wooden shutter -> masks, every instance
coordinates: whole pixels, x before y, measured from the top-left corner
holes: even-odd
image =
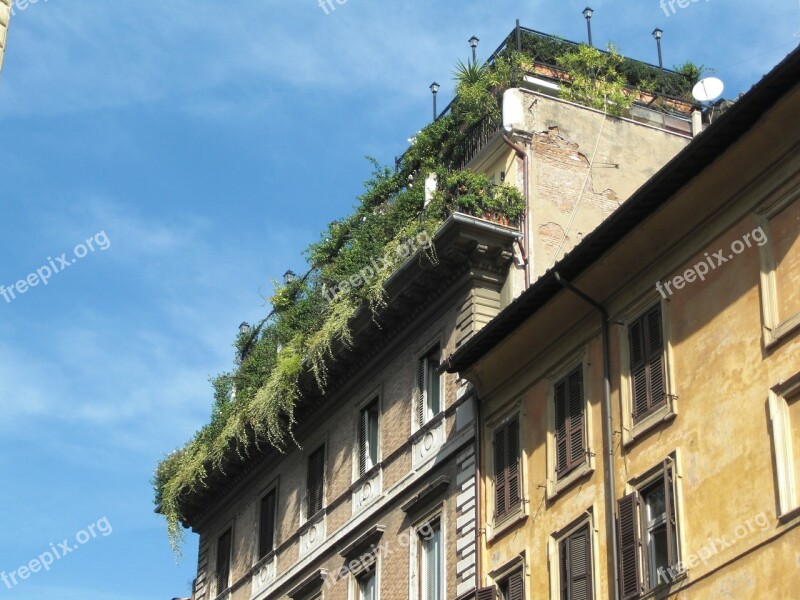
[[[567,380],[564,379],[556,383],[554,390],[555,430],[555,449],[556,469],[557,477],[561,477],[567,472],[569,463],[568,439],[567,388]]]
[[[650,395],[650,409],[660,406],[665,399],[666,388],[665,383],[664,349],[661,310],[660,305],[656,305],[647,315],[647,338],[648,372]]]
[[[591,575],[592,571],[590,529],[587,525],[563,540],[560,544],[561,588],[561,600],[592,600],[593,596]]]
[[[369,417],[369,408],[362,410],[359,417],[358,434],[358,447],[359,469],[359,476],[363,476],[367,470],[368,435]]]
[[[417,378],[417,394],[418,398],[417,407],[417,418],[419,427],[422,427],[426,421],[426,383],[427,361],[425,358],[419,359]]]
[[[524,587],[523,572],[521,568],[513,573],[508,578],[508,600],[524,600]]]
[[[619,570],[620,592],[623,600],[636,597],[643,591],[640,581],[640,564],[639,559],[640,533],[638,521],[639,505],[639,499],[637,491],[618,500],[618,516]]]
[[[217,545],[216,566],[216,589],[215,591],[217,595],[221,593],[229,587],[230,570],[231,562],[232,536],[232,531],[229,529],[219,537]]]
[[[379,443],[379,430],[380,418],[378,401],[376,399],[368,410],[367,419],[367,440],[369,452],[370,467],[374,466],[378,463],[379,455],[378,449]]]
[[[487,587],[476,590],[475,597],[476,600],[495,600],[496,596],[496,590],[494,586],[490,586],[492,587]]]
[[[261,501],[259,525],[259,559],[262,559],[274,549],[276,509],[276,490],[272,489]]]
[[[656,305],[641,317],[631,324],[629,333],[630,337],[630,353],[633,396],[633,418],[637,419],[648,414],[654,409],[662,405],[665,400],[666,387],[665,380],[664,347],[663,332],[660,305]]]
[[[555,416],[555,444],[556,474],[557,478],[561,478],[577,467],[584,463],[586,454],[585,439],[585,408],[582,366],[579,366],[555,385],[554,392]]]
[[[507,503],[507,510],[511,511],[519,504],[520,498],[520,486],[519,467],[520,463],[519,432],[518,419],[515,415],[506,425],[507,455],[506,461],[507,469],[507,486],[508,490]]]
[[[494,438],[495,490],[495,517],[502,517],[517,506],[520,500],[520,450],[518,417],[514,416],[495,430]]]
[[[505,515],[508,511],[509,507],[506,501],[507,493],[507,466],[506,461],[508,456],[507,441],[507,433],[505,425],[495,430],[494,439],[494,465],[495,471],[494,475],[495,493],[495,514],[497,517]]]
[[[308,461],[307,486],[307,518],[311,518],[323,508],[324,490],[325,460],[325,448],[324,444],[310,455]]]
[[[570,470],[582,464],[585,458],[584,435],[584,426],[585,420],[584,416],[585,404],[584,399],[582,366],[578,366],[568,377],[569,424],[568,428],[569,458]]]

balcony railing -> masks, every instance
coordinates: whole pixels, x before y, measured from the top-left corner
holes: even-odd
[[[502,130],[502,118],[495,118],[490,114],[474,126],[470,132],[461,144],[461,148],[455,149],[454,155],[458,157],[454,165],[456,169],[462,169]]]

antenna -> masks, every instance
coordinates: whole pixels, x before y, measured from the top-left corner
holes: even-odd
[[[694,87],[692,93],[693,97],[699,102],[712,102],[722,96],[724,89],[724,85],[722,81],[715,77],[709,77],[700,80]]]

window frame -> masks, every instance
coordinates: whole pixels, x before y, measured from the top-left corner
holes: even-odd
[[[556,598],[561,599],[563,574],[561,569],[562,545],[564,541],[573,536],[582,529],[587,529],[589,558],[587,562],[590,570],[589,577],[589,590],[593,599],[598,599],[602,597],[599,593],[600,578],[597,574],[601,574],[599,546],[599,534],[595,522],[595,516],[597,512],[597,506],[593,504],[585,510],[583,514],[568,525],[550,536],[548,540],[548,558],[550,565],[550,598]]]
[[[681,475],[677,452],[668,455],[658,466],[651,469],[643,475],[632,480],[625,487],[626,494],[617,500],[617,530],[619,561],[619,580],[623,581],[624,557],[621,506],[623,502],[631,502],[634,508],[633,523],[633,531],[635,535],[635,569],[638,580],[638,590],[635,594],[627,593],[620,582],[620,598],[626,600],[650,594],[655,590],[669,587],[686,576],[687,570],[679,570],[686,565],[683,563],[684,547],[682,518]],[[677,572],[671,580],[654,584],[651,580],[649,549],[647,542],[648,529],[645,523],[647,511],[642,492],[654,487],[660,480],[667,484],[667,468],[672,472],[671,489],[671,496],[665,492],[665,510],[668,520],[671,513],[674,517],[673,529],[670,537],[668,526],[667,543],[672,542],[668,547],[668,555],[674,553],[671,564],[667,569],[671,572],[673,568]]]
[[[258,494],[255,504],[255,525],[254,529],[256,542],[254,545],[253,558],[253,565],[259,564],[275,554],[278,546],[279,530],[279,522],[278,513],[280,497],[279,496],[279,480],[276,478]],[[272,550],[265,554],[261,554],[262,522],[263,513],[262,510],[262,504],[268,495],[275,493],[275,508],[273,518],[273,529]]]
[[[794,448],[792,425],[789,412],[789,405],[800,401],[800,371],[787,380],[772,387],[769,393],[768,403],[774,452],[779,512],[778,517],[780,521],[786,521],[800,515],[800,474],[798,474],[798,461],[800,461],[800,448]]]
[[[528,517],[528,508],[526,483],[527,479],[527,465],[523,424],[526,416],[521,397],[488,419],[484,426],[483,449],[481,460],[485,461],[484,470],[489,483],[484,491],[486,500],[483,504],[484,516],[487,529],[487,541],[490,541],[507,530]],[[519,455],[518,472],[519,499],[516,505],[508,511],[499,519],[496,514],[496,490],[495,439],[494,435],[496,430],[514,418],[517,418],[518,428]]]
[[[508,582],[509,578],[519,573],[521,574],[522,584],[522,599],[526,599],[526,591],[530,586],[527,582],[529,567],[526,557],[526,551],[524,550],[506,562],[499,567],[489,572],[488,577],[487,587],[475,590],[476,597],[480,600],[484,599],[483,593],[487,596],[491,593],[493,600],[501,600],[501,586]]]
[[[622,438],[623,446],[630,446],[645,434],[662,423],[674,419],[678,413],[678,397],[675,392],[675,384],[672,336],[670,325],[669,299],[665,299],[655,292],[651,292],[642,297],[626,309],[616,320],[619,326],[618,337],[620,360],[620,395],[622,406]],[[634,418],[634,397],[631,361],[630,330],[631,325],[640,319],[658,304],[660,306],[664,372],[665,402],[660,406],[638,418]]]
[[[444,506],[440,505],[425,517],[415,522],[410,534],[415,543],[410,544],[409,563],[410,574],[409,581],[409,599],[428,600],[423,592],[424,571],[423,566],[424,559],[422,530],[432,523],[438,524],[439,538],[439,564],[441,576],[439,583],[441,598],[446,598],[447,590],[447,539]]]
[[[361,593],[361,586],[362,582],[365,577],[370,577],[374,578],[375,600],[380,600],[380,583],[378,563],[381,558],[377,555],[375,561],[367,568],[365,568],[357,573],[352,573],[352,585],[351,589],[352,593],[350,597],[354,600],[362,600]]]
[[[777,200],[762,207],[755,212],[755,225],[761,228],[768,242],[759,247],[760,282],[759,286],[762,312],[762,336],[765,349],[776,345],[800,327],[800,311],[781,320],[778,307],[776,264],[772,241],[771,222],[773,218],[796,201],[800,201],[800,185]]]
[[[356,407],[355,442],[354,446],[356,450],[353,457],[353,483],[359,481],[381,464],[382,458],[381,445],[382,447],[382,423],[383,417],[381,393],[377,392],[367,395],[368,400],[364,401]],[[368,456],[363,469],[361,465],[364,449],[361,442],[361,434],[362,420],[365,414],[374,407],[376,415],[376,438],[375,457],[374,461]],[[366,437],[367,451],[371,448],[369,441],[369,426],[366,429]]]
[[[235,522],[231,520],[218,530],[213,538],[215,541],[213,546],[214,550],[213,563],[214,568],[212,579],[213,579],[214,593],[213,597],[217,597],[230,588],[232,584],[233,574],[233,566],[235,533],[234,528]],[[223,588],[219,590],[219,558],[220,542],[223,536],[230,533],[230,546],[228,554],[228,580],[227,585]]]
[[[302,520],[302,524],[317,519],[320,515],[325,513],[326,504],[327,478],[328,446],[327,439],[309,446],[315,448],[305,454],[305,471],[304,476],[305,484],[304,488],[303,505],[301,512]],[[322,486],[320,508],[312,514],[310,510],[310,483],[309,479],[310,463],[311,457],[322,448],[323,455],[322,466]]]
[[[441,362],[443,344],[439,341],[427,345],[428,350],[418,353],[415,372],[414,413],[415,431],[423,429],[445,410],[444,401],[445,393],[444,374],[437,372]],[[433,385],[435,381],[438,398],[438,410],[434,411],[430,402],[431,396],[429,388]],[[434,377],[430,376],[433,371]]]
[[[595,454],[592,450],[593,446],[593,422],[591,406],[591,380],[588,359],[588,348],[583,348],[578,352],[573,354],[563,361],[547,374],[547,412],[546,453],[547,471],[546,490],[548,499],[553,499],[576,482],[592,474],[595,469]],[[557,466],[557,426],[556,385],[578,369],[581,371],[583,418],[583,437],[584,461],[559,477]]]

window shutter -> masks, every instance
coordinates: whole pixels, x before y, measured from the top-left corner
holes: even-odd
[[[276,509],[276,490],[272,489],[261,501],[260,519],[259,526],[260,530],[259,535],[259,559],[262,559],[274,549]]]
[[[231,562],[232,532],[230,528],[218,538],[217,548],[216,565],[216,594],[219,594],[229,587],[230,567]]]
[[[554,390],[555,430],[555,447],[556,469],[557,477],[561,476],[567,471],[569,462],[567,420],[567,383],[566,379],[556,383]]]
[[[379,454],[378,450],[379,440],[379,425],[380,419],[378,402],[376,400],[368,411],[367,441],[369,448],[370,467],[375,466],[378,462],[378,458]]]
[[[670,459],[665,459],[664,464],[665,505],[667,520],[667,528],[668,561],[670,567],[674,567],[678,563],[677,550],[677,525],[675,507],[674,488],[674,465]]]
[[[506,460],[507,470],[507,482],[508,492],[506,509],[509,511],[513,510],[518,504],[520,500],[519,477],[520,454],[519,441],[519,431],[518,418],[515,417],[506,424],[506,438],[507,456]]]
[[[633,417],[636,418],[643,414],[647,411],[649,404],[649,394],[647,376],[647,365],[645,351],[644,331],[642,319],[638,319],[637,321],[631,324],[629,329],[630,343],[630,363],[632,383],[633,399]]]
[[[505,515],[508,511],[508,506],[506,501],[507,477],[507,466],[506,462],[508,454],[506,434],[506,430],[505,426],[501,426],[495,432],[494,438],[495,498],[495,515],[500,516]]]
[[[476,600],[495,600],[496,596],[496,591],[494,586],[483,588],[477,590],[475,596]]]
[[[568,591],[567,600],[592,600],[591,574],[592,570],[590,544],[590,531],[588,525],[573,534],[566,541],[566,556],[568,571],[566,575]]]
[[[637,491],[618,500],[618,520],[619,568],[620,592],[623,600],[636,597],[643,591],[640,582],[640,575],[639,552],[640,538],[638,522],[639,500]]]
[[[427,376],[429,380],[428,400],[432,416],[437,415],[441,409],[440,386],[440,374],[438,373],[439,361],[438,359],[439,353],[438,349],[427,358]]]
[[[359,419],[358,444],[359,452],[359,476],[363,476],[367,470],[367,456],[368,448],[367,435],[369,414],[367,409],[361,411]]]
[[[323,445],[309,456],[308,462],[307,485],[307,518],[310,518],[322,509],[323,505],[324,489],[325,453],[325,447]]]
[[[427,362],[424,358],[420,359],[418,364],[417,385],[417,393],[418,397],[417,410],[417,416],[418,424],[421,428],[425,423],[425,419],[426,413],[425,409],[427,400],[425,396]]]
[[[650,395],[649,400],[649,409],[660,405],[665,398],[664,352],[661,312],[660,306],[656,305],[647,315],[647,347]]]
[[[508,579],[508,600],[524,600],[524,586],[522,569],[521,569],[511,574]]]
[[[440,527],[437,523],[433,528],[433,533],[430,538],[424,540],[423,544],[425,565],[424,600],[441,600],[441,531]]]
[[[585,457],[584,438],[584,399],[582,366],[580,366],[568,376],[568,398],[569,418],[568,429],[569,455],[569,469],[573,469],[583,463]]]

